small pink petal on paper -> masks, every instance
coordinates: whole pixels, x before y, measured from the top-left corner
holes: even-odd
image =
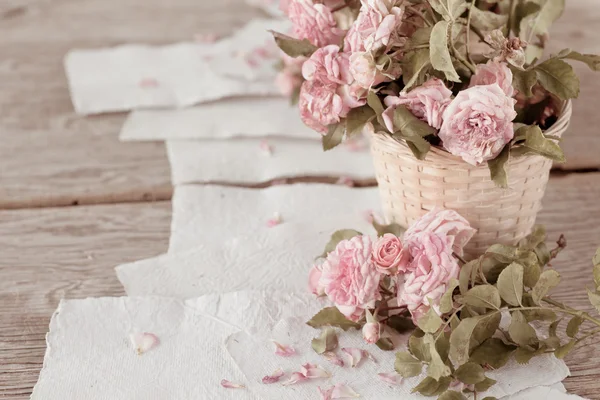
[[[159,86],[159,84],[157,80],[153,78],[144,78],[139,81],[139,86],[143,88],[155,88]]]
[[[331,376],[328,372],[319,366],[314,364],[307,363],[302,366],[301,372],[306,378],[311,379],[327,378]]]
[[[331,351],[327,351],[329,352],[324,352],[322,355],[330,362],[335,365],[342,367],[344,366],[344,362],[343,361],[338,355]]]
[[[260,48],[256,48],[254,51],[255,54],[262,58],[268,58],[270,57],[270,53],[268,49],[265,47],[258,47]]]
[[[129,338],[138,355],[140,355],[150,350],[160,344],[160,340],[155,334],[149,333],[143,332],[145,333],[134,333],[130,334]]]
[[[289,357],[295,355],[296,353],[295,349],[290,346],[283,345],[275,341],[273,341],[276,347],[275,354],[279,356],[285,357]]]
[[[336,384],[333,388],[331,395],[332,400],[336,399],[340,399],[357,398],[361,396],[353,390],[353,389],[348,386],[344,384]]]
[[[372,224],[375,220],[374,211],[372,210],[366,210],[364,213],[364,217],[367,222]]]
[[[259,66],[259,62],[254,59],[255,58],[250,57],[246,57],[245,60],[248,66],[249,66],[252,68],[256,68]]]
[[[320,387],[318,387],[318,390],[321,397],[321,400],[331,400],[331,396],[334,388],[332,387],[328,389],[325,389],[325,390]]]
[[[194,37],[195,42],[200,43],[213,43],[217,41],[218,37],[218,35],[214,33],[208,33],[204,34],[195,34]]]
[[[350,187],[354,187],[355,183],[353,179],[349,177],[345,176],[341,176],[336,182],[336,184]]]
[[[281,216],[277,211],[272,218],[267,221],[267,227],[271,228],[281,224],[283,221]]]
[[[357,367],[361,362],[364,358],[369,356],[368,352],[364,350],[356,348],[342,348],[342,351],[348,355],[350,360],[350,366],[353,367]]]
[[[398,385],[400,384],[402,380],[401,376],[396,373],[379,373],[378,375],[381,380],[386,383],[394,385]]]
[[[270,384],[278,382],[284,375],[284,371],[280,369],[277,369],[273,374],[263,377],[262,382],[264,384]]]
[[[264,152],[264,154],[271,156],[273,153],[273,147],[269,142],[265,140],[261,140],[260,144],[259,145],[260,149]]]
[[[293,372],[289,380],[283,383],[282,385],[286,386],[296,384],[305,381],[309,379],[303,373],[299,372]]]
[[[245,388],[245,386],[243,385],[234,383],[229,381],[225,379],[223,379],[220,383],[222,387],[226,388],[239,389]]]

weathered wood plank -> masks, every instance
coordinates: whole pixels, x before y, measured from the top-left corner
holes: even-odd
[[[118,264],[155,255],[167,248],[170,213],[170,202],[159,203],[107,205],[31,210],[0,210],[0,246],[3,250],[0,262],[0,398],[27,399],[35,382],[42,364],[45,347],[44,340],[50,317],[61,298],[78,298],[96,296],[118,296],[124,294],[112,268]],[[591,256],[600,242],[600,210],[596,204],[600,194],[600,172],[552,177],[540,222],[547,224],[552,238],[562,233],[566,234],[570,244],[555,265],[565,280],[555,297],[573,306],[591,310],[583,289],[591,284]],[[594,344],[591,348],[576,353],[567,360],[574,376],[565,382],[571,392],[592,398],[600,392],[600,367],[596,361],[600,356],[600,344]]]

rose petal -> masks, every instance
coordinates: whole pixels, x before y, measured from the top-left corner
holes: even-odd
[[[278,369],[270,375],[263,377],[262,382],[264,384],[270,384],[278,382],[284,375],[284,371],[282,369]]]
[[[130,340],[138,355],[142,354],[157,346],[160,342],[159,338],[155,334],[149,333],[143,332],[145,333],[133,333],[129,335]]]
[[[306,378],[311,379],[327,378],[331,376],[328,372],[319,366],[314,364],[307,363],[302,366],[301,372]]]
[[[349,356],[350,360],[350,366],[353,367],[357,367],[361,362],[364,358],[369,356],[368,352],[364,350],[356,348],[342,348],[342,351],[346,353]]]
[[[347,176],[341,176],[336,182],[336,184],[350,187],[354,187],[354,183],[353,179]]]
[[[157,80],[153,78],[144,78],[139,81],[139,86],[143,88],[154,88],[159,86],[159,84]]]
[[[318,390],[320,394],[321,398],[321,400],[331,400],[331,396],[334,388],[325,389],[325,390],[318,387]]]
[[[240,384],[233,383],[225,379],[222,379],[220,383],[222,387],[227,388],[240,389],[245,388],[245,386]]]
[[[299,372],[293,372],[289,380],[283,383],[282,385],[286,386],[296,384],[305,381],[309,379],[303,373]]]
[[[273,153],[273,147],[269,142],[265,140],[261,140],[259,147],[265,154],[271,156]]]
[[[284,357],[289,357],[295,355],[296,353],[295,349],[289,346],[283,345],[275,341],[272,342],[275,344],[276,348],[275,354]]]
[[[271,228],[276,226],[282,223],[282,218],[280,214],[281,213],[275,212],[272,218],[267,221],[267,227]]]
[[[331,400],[338,399],[357,398],[361,396],[353,390],[353,389],[348,386],[344,384],[336,384],[333,389],[333,390],[331,394]]]
[[[394,385],[398,385],[400,384],[402,380],[401,376],[396,373],[379,373],[378,375],[380,379],[384,382]]]
[[[332,351],[328,351],[330,352],[324,352],[322,355],[330,362],[335,365],[342,367],[344,366],[344,363],[342,359]]]

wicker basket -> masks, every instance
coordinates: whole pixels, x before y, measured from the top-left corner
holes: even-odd
[[[417,160],[405,143],[398,143],[387,135],[375,134],[370,142],[384,211],[388,220],[404,226],[408,225],[436,206],[455,210],[468,220],[478,232],[464,250],[466,258],[471,259],[480,255],[493,243],[515,244],[531,232],[541,205],[547,183],[552,162],[540,156],[528,156],[511,159],[507,166],[509,178],[509,189],[498,188],[491,179],[487,164],[475,167],[439,148],[432,148],[424,161]],[[572,112],[571,102],[565,102],[558,121],[545,133],[561,137],[568,127]]]

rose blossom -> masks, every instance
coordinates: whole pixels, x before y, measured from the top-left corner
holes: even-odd
[[[390,45],[394,35],[399,29],[402,24],[402,20],[404,13],[404,8],[396,5],[403,1],[393,0],[361,0],[362,4],[358,17],[354,24],[362,39],[366,50],[375,50]]]
[[[467,163],[476,166],[484,162],[495,158],[514,137],[513,122],[517,115],[514,109],[515,100],[507,96],[498,84],[483,86],[475,86],[462,91],[457,96],[446,109],[443,116],[443,123],[438,136],[443,140],[443,145],[451,154],[462,157]]]
[[[377,319],[373,316],[369,310],[366,310],[366,323],[363,327],[362,331],[363,337],[367,343],[373,344],[379,341],[381,332],[381,327]]]
[[[345,32],[337,27],[336,22],[330,9],[322,4],[313,4],[312,0],[291,0],[287,8],[287,14],[292,23],[295,34],[298,39],[308,39],[314,46],[321,47],[331,44],[340,44],[343,36]]]
[[[443,121],[442,117],[445,110],[451,102],[452,93],[445,85],[443,81],[437,78],[432,78],[420,86],[407,93],[402,93],[398,96],[389,96],[384,99],[384,104],[389,107],[383,113],[384,121],[390,132],[394,132],[393,121],[394,111],[398,105],[403,105],[417,117],[437,129],[441,128]]]
[[[452,254],[452,239],[435,233],[423,232],[411,244],[410,250],[413,260],[409,268],[411,272],[400,276],[398,284],[398,306],[407,306],[415,322],[432,307],[437,311],[440,299],[447,289],[447,285],[452,278],[458,278],[460,268],[457,261]]]
[[[304,123],[311,128],[324,135],[328,132],[327,126],[339,122],[344,112],[344,108],[343,99],[335,92],[336,88],[331,85],[326,85],[318,81],[305,81],[301,87],[299,102],[299,106],[301,113],[301,118]]]
[[[323,286],[319,283],[322,275],[322,265],[318,264],[312,267],[309,273],[309,289],[314,295],[321,296],[325,294]]]
[[[340,48],[336,45],[330,45],[317,49],[311,56],[302,66],[302,75],[307,80],[318,80],[325,84],[336,84],[340,85],[347,84],[351,84],[353,80],[350,70],[349,54],[340,52]]]
[[[357,25],[353,24],[348,31],[344,39],[344,51],[351,53],[358,52],[362,52],[366,51],[361,34],[357,29]]]
[[[390,275],[395,275],[400,271],[405,273],[410,259],[410,255],[408,250],[404,248],[402,243],[397,236],[388,233],[383,235],[373,246],[373,260],[375,263],[377,270],[383,274]]]
[[[406,246],[409,246],[414,240],[418,240],[418,235],[423,232],[430,232],[446,236],[452,240],[452,250],[460,256],[464,255],[463,250],[464,246],[468,243],[476,232],[476,230],[470,226],[469,222],[454,210],[447,210],[436,207],[423,216],[409,227],[404,234],[403,238]]]
[[[373,55],[371,52],[367,52],[361,53],[357,52],[350,55],[350,71],[357,83],[359,85],[363,88],[368,89],[389,79],[379,70]]]
[[[477,65],[475,74],[471,78],[470,87],[485,85],[489,85],[497,83],[508,97],[513,97],[514,93],[514,89],[512,85],[513,79],[513,74],[509,67],[505,63],[492,61],[491,60],[486,64],[481,64]]]
[[[372,248],[372,240],[367,236],[357,236],[349,240],[344,240],[339,243],[334,251],[330,252],[322,267],[322,274],[320,282],[323,286],[328,297],[336,306],[340,312],[353,321],[358,321],[364,314],[365,309],[374,307],[376,301],[382,299],[379,290],[379,283],[381,275],[377,270],[371,258]]]

